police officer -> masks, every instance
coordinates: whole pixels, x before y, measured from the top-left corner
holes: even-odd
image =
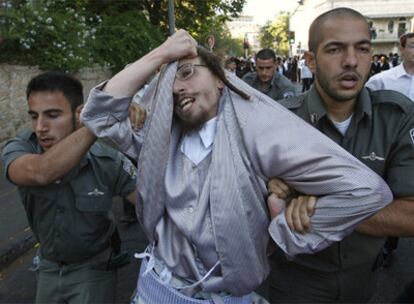
[[[303,302],[321,303],[325,302],[334,303],[367,302],[373,293],[379,268],[382,263],[382,247],[387,236],[414,236],[414,224],[412,220],[414,213],[414,103],[403,95],[393,91],[371,91],[363,87],[370,70],[371,45],[369,27],[365,19],[360,13],[348,8],[338,8],[320,15],[311,25],[309,38],[309,66],[315,74],[315,84],[309,91],[297,97],[279,101],[285,106],[332,139],[384,178],[392,190],[395,197],[391,204],[358,226],[356,231],[341,241],[316,254],[299,256],[291,262],[279,251],[271,258],[272,266],[270,278],[270,303]],[[301,231],[310,229],[308,220],[314,209],[305,199],[295,208],[289,206],[287,220],[294,229]],[[270,185],[270,190],[282,198],[291,192],[278,186],[275,190]]]
[[[60,302],[70,303],[115,302],[116,268],[125,262],[124,255],[119,254],[119,240],[111,208],[113,196],[118,195],[128,198],[131,202],[135,202],[135,169],[123,155],[108,147],[95,143],[95,136],[79,124],[79,115],[83,104],[82,87],[80,82],[66,74],[54,72],[47,72],[34,77],[29,83],[27,89],[28,105],[33,131],[24,131],[7,143],[2,152],[2,159],[6,176],[12,183],[16,184],[27,214],[28,221],[40,245],[37,267],[38,281],[36,303]]]
[[[296,89],[289,79],[277,72],[278,65],[274,51],[270,49],[261,49],[256,55],[256,71],[245,74],[242,79],[251,86],[256,89],[267,95],[275,100],[295,96],[296,94]]]

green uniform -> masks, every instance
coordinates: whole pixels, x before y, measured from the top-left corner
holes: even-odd
[[[360,93],[351,122],[344,136],[340,133],[329,119],[326,110],[320,97],[314,87],[306,93],[296,97],[278,101],[283,105],[328,136],[364,163],[382,177],[388,184],[396,198],[414,196],[414,103],[403,95],[392,91],[377,91],[373,92],[365,89]],[[277,252],[272,258],[272,272],[269,279],[271,302],[366,302],[372,294],[376,279],[376,271],[382,263],[382,249],[385,239],[369,236],[354,232],[343,240],[316,254],[299,256],[293,261],[288,261],[281,252]]]
[[[19,186],[18,188],[27,216],[29,224],[40,244],[39,257],[39,279],[37,301],[91,302],[113,301],[116,278],[116,271],[106,267],[112,253],[111,240],[116,228],[113,214],[111,208],[113,196],[118,195],[125,197],[135,190],[135,169],[128,159],[118,152],[108,147],[95,143],[77,166],[61,179],[45,186]],[[7,143],[2,152],[2,158],[6,175],[8,167],[14,160],[23,155],[31,153],[42,153],[41,147],[38,145],[35,134],[29,131],[24,131]],[[71,287],[65,291],[64,284]]]
[[[243,80],[251,86],[265,94],[275,100],[291,97],[296,95],[296,88],[289,79],[282,75],[276,72],[273,76],[268,88],[264,90],[260,85],[260,80],[256,72],[252,72],[244,75]]]

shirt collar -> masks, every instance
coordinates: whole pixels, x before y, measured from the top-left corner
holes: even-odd
[[[410,77],[412,76],[408,74],[405,69],[403,65],[403,63],[402,63],[397,66],[396,66],[394,70],[395,72],[396,77],[399,78],[405,76],[410,76]]]
[[[310,119],[312,123],[314,123],[323,117],[327,115],[327,110],[322,100],[314,85],[308,92],[306,97],[306,101],[308,108],[308,113],[310,113]],[[358,122],[363,116],[365,114],[370,118],[372,115],[371,99],[368,90],[364,87],[357,99],[356,108],[354,114]]]
[[[213,143],[216,129],[217,121],[217,117],[214,117],[205,123],[202,127],[198,132],[198,133],[205,148],[206,148],[210,147]]]

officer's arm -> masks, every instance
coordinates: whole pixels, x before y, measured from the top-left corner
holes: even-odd
[[[414,197],[405,197],[396,199],[390,204],[383,209],[382,209],[368,219],[363,222],[357,227],[356,231],[369,235],[381,237],[389,236],[414,237]]]
[[[69,135],[53,146],[48,150],[41,154],[26,154],[13,161],[8,167],[8,178],[14,183],[20,186],[35,186],[46,185],[59,179],[71,170],[74,166],[78,164],[81,159],[86,153],[96,138],[88,129],[82,127]]]

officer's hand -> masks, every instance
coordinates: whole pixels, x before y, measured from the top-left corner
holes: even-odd
[[[268,196],[267,201],[268,208],[271,216],[271,219],[275,218],[276,216],[285,210],[286,205],[286,201],[283,199],[279,198],[276,194],[272,193]]]
[[[311,226],[310,218],[314,213],[316,202],[316,196],[299,196],[291,200],[288,205],[286,209],[285,214],[286,220],[291,230],[297,232],[304,233],[310,230]]]
[[[295,189],[291,188],[285,183],[281,180],[276,178],[272,178],[268,183],[267,185],[267,189],[269,194],[276,194],[278,198],[282,199],[286,199],[295,194]]]
[[[139,131],[144,125],[146,117],[146,111],[144,108],[133,102],[131,102],[129,109],[129,116],[131,124],[132,127],[134,131]]]

